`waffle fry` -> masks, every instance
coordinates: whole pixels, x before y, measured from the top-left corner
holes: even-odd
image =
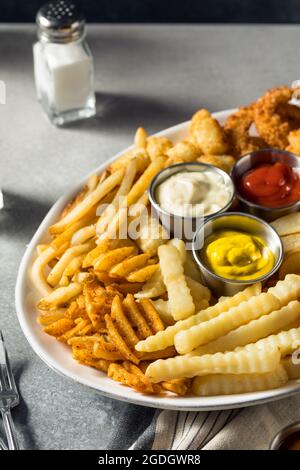
[[[193,357],[183,356],[179,356],[163,360],[158,360],[150,364],[146,371],[146,377],[151,381],[155,383],[163,381],[184,378],[188,378],[200,375],[220,374],[218,373],[227,374],[262,373],[272,371],[279,365],[280,359],[280,352],[276,349],[263,350],[258,348],[253,348],[249,350],[242,350],[234,352],[220,353],[209,355]]]
[[[179,353],[184,354],[191,352],[194,349],[203,344],[208,343],[238,327],[280,308],[280,303],[278,299],[270,293],[263,293],[254,297],[253,297],[237,306],[232,308],[226,312],[222,313],[217,317],[197,325],[191,327],[190,329],[177,333],[174,340],[175,346]]]
[[[174,344],[174,338],[178,332],[186,330],[191,327],[200,323],[216,317],[222,313],[227,311],[231,308],[250,298],[259,294],[261,290],[261,284],[254,284],[254,285],[238,293],[232,297],[225,299],[225,300],[194,315],[185,320],[179,321],[173,325],[168,327],[163,331],[158,333],[154,336],[149,337],[145,340],[139,342],[136,346],[136,350],[141,351],[154,351],[163,349]]]
[[[280,365],[273,371],[257,374],[258,373],[234,375],[229,374],[225,375],[221,374],[217,374],[213,375],[196,377],[193,381],[192,388],[192,392],[197,396],[209,396],[224,395],[246,393],[263,390],[267,390],[277,388],[285,384],[288,380],[288,376],[283,366]]]

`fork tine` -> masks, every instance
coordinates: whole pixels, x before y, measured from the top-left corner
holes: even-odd
[[[8,358],[4,341],[4,339],[1,329],[0,332],[0,391],[2,389],[10,389],[12,390],[16,393],[18,393],[17,390],[13,375]]]

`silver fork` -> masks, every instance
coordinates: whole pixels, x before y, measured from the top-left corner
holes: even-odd
[[[9,450],[18,450],[19,446],[14,425],[11,414],[11,408],[19,404],[19,396],[7,355],[3,337],[1,330],[0,331],[0,409],[2,416],[4,428],[6,435]]]

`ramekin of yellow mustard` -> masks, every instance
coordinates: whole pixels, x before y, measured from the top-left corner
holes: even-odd
[[[219,214],[208,219],[196,233],[193,242],[193,254],[200,269],[205,282],[217,295],[231,295],[251,284],[258,281],[264,281],[272,275],[279,267],[282,261],[283,253],[282,243],[276,231],[264,221],[254,216],[237,212],[231,212],[223,214]]]

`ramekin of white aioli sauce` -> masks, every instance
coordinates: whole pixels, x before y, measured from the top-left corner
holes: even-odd
[[[163,225],[173,236],[183,239],[187,242],[192,240],[195,232],[208,216],[209,217],[214,214],[223,212],[231,208],[235,200],[235,188],[230,176],[222,170],[212,165],[199,162],[187,162],[172,165],[160,171],[152,181],[148,190],[148,194],[151,205]]]
[[[223,207],[227,205],[232,196],[232,191],[228,184],[226,183],[222,174],[208,168],[203,171],[187,171],[185,170],[178,172],[167,178],[157,186],[155,193],[155,198],[162,209],[174,215],[186,217],[198,217],[210,215],[220,211]]]

